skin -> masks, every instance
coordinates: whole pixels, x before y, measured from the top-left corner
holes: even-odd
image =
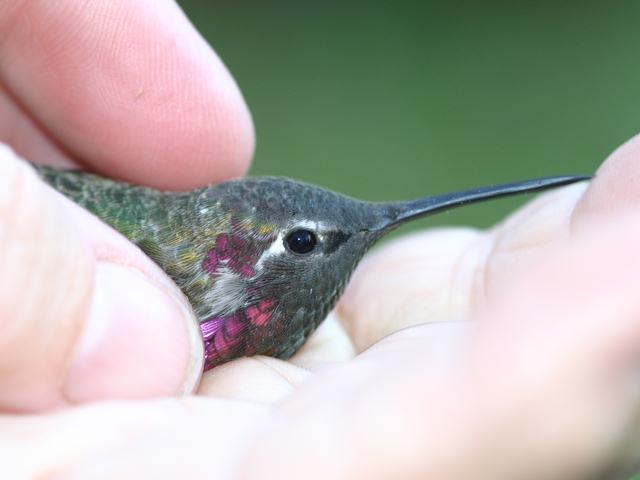
[[[240,359],[208,372],[196,388],[201,352],[188,306],[165,275],[120,236],[42,184],[17,157],[59,164],[77,164],[114,177],[166,188],[190,188],[244,173],[254,145],[249,112],[228,73],[173,3],[159,1],[33,2],[4,0],[0,9],[0,138],[16,150],[0,149],[0,382],[0,449],[7,478],[329,478],[343,479],[421,478],[560,479],[611,478],[639,463],[640,417],[637,359],[640,354],[640,298],[637,294],[640,233],[640,137],[630,141],[607,158],[590,185],[576,185],[539,197],[489,232],[445,228],[408,237],[378,250],[362,263],[336,312],[290,363],[267,358]]]

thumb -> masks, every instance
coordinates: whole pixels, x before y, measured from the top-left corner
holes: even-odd
[[[187,302],[174,284],[135,247],[114,231],[40,181],[34,171],[8,148],[0,144],[0,302],[0,410],[38,410],[104,398],[130,398],[174,394],[192,390],[198,381],[202,366],[202,347],[198,325]]]

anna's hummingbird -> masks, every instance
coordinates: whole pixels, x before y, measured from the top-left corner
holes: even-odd
[[[189,300],[200,322],[205,348],[205,370],[235,358],[257,354],[286,358],[294,354],[336,303],[357,263],[374,242],[404,222],[433,213],[492,198],[547,189],[587,179],[583,176],[561,176],[481,188],[401,202],[375,203],[360,201],[311,185],[277,177],[251,177],[233,180],[188,192],[165,192],[103,178],[92,174],[36,166],[44,180],[126,236],[137,245],[175,281]]]

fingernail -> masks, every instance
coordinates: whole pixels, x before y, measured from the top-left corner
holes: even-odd
[[[104,398],[138,398],[189,393],[197,386],[202,370],[203,348],[199,327],[190,307],[173,286],[159,284],[132,268],[111,263],[99,262],[96,267],[93,295],[88,311],[88,318],[72,358],[65,383],[64,392],[69,402],[83,402]]]

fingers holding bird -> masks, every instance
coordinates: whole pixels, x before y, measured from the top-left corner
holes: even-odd
[[[118,1],[103,0],[91,2],[68,0],[53,2],[31,2],[20,0],[4,3],[0,13],[0,83],[5,98],[0,101],[0,140],[11,143],[27,159],[60,164],[60,157],[110,177],[167,189],[189,189],[243,174],[247,170],[253,152],[254,138],[251,116],[236,84],[225,66],[192,25],[176,3],[170,0]]]
[[[138,250],[132,249],[124,238],[42,183],[31,168],[19,159],[6,147],[0,147],[0,303],[3,307],[0,313],[0,411],[37,411],[104,398],[135,398],[189,391],[195,387],[202,367],[202,346],[199,329],[186,301],[172,282]]]

